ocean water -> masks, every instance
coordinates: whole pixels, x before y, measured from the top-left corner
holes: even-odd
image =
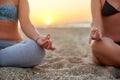
[[[82,28],[80,27],[86,28],[90,28],[90,22],[84,22],[82,23],[74,23],[64,24],[52,25],[42,26],[38,26],[36,27],[45,28]]]
[[[72,24],[69,24],[57,25],[53,27],[63,28],[61,27],[68,28],[72,28],[70,27],[75,28],[78,27],[76,28],[83,27],[90,27],[90,23],[76,23]]]

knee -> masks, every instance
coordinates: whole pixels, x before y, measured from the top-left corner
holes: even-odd
[[[101,64],[97,57],[94,56],[96,55],[92,55],[92,60],[95,64],[100,65]]]
[[[32,53],[33,55],[32,59],[33,58],[34,58],[33,61],[35,65],[41,64],[45,57],[45,49],[44,49],[33,40],[29,40],[29,43],[32,47],[31,55]]]
[[[104,49],[104,43],[105,45],[104,41],[99,41],[93,40],[90,45],[91,46],[91,50],[93,55],[96,56],[101,55],[99,54],[103,53]]]
[[[93,39],[90,45],[90,46],[92,50],[93,51],[99,50],[98,49],[99,45],[100,46],[98,41],[94,40]]]
[[[36,54],[40,54],[41,58],[44,58],[45,56],[45,49],[43,48],[33,40],[30,40],[28,41],[31,46],[33,51],[34,51],[34,54],[36,51]]]
[[[99,51],[104,50],[104,47],[106,47],[110,45],[111,44],[113,44],[113,40],[109,38],[105,37],[100,40],[99,41],[93,40],[92,41],[90,45],[92,50],[95,51]]]
[[[93,41],[91,44],[92,57],[92,60],[95,64],[100,65],[101,63],[99,60],[99,55],[101,54],[102,50],[101,51],[101,46],[100,46],[98,41]]]

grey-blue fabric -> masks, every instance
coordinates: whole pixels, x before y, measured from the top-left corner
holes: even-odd
[[[41,63],[44,58],[45,54],[45,50],[41,47],[33,40],[29,39],[31,40],[18,41],[14,41],[0,40],[0,66],[9,67],[32,67]]]

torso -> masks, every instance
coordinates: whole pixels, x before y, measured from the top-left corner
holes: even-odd
[[[120,14],[118,11],[118,13],[108,16],[102,16],[103,25],[102,29],[103,27],[103,34],[104,36],[112,38],[114,41],[120,42]],[[113,0],[107,0],[109,4],[115,8],[116,10],[120,11],[119,7],[118,9],[118,4],[116,0],[116,2]],[[101,2],[102,6],[104,6],[105,2],[105,0],[101,0]],[[119,3],[119,5],[120,5],[120,4]],[[103,7],[102,7],[102,8],[103,8]]]
[[[18,22],[17,21],[15,22],[8,20],[0,19],[0,40],[22,40],[22,36],[21,38],[19,31],[18,30]],[[5,5],[16,6],[14,7],[18,8],[18,0],[0,0],[0,6],[7,6]]]

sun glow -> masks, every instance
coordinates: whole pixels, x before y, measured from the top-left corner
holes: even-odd
[[[50,18],[46,19],[45,23],[48,25],[52,24],[51,23],[50,19],[48,19]]]
[[[75,22],[76,23],[83,21],[87,21],[90,20],[91,13],[90,10],[90,4],[91,0],[28,0],[30,4],[30,16],[32,23],[36,25],[37,26],[44,26],[60,24],[73,23]]]

